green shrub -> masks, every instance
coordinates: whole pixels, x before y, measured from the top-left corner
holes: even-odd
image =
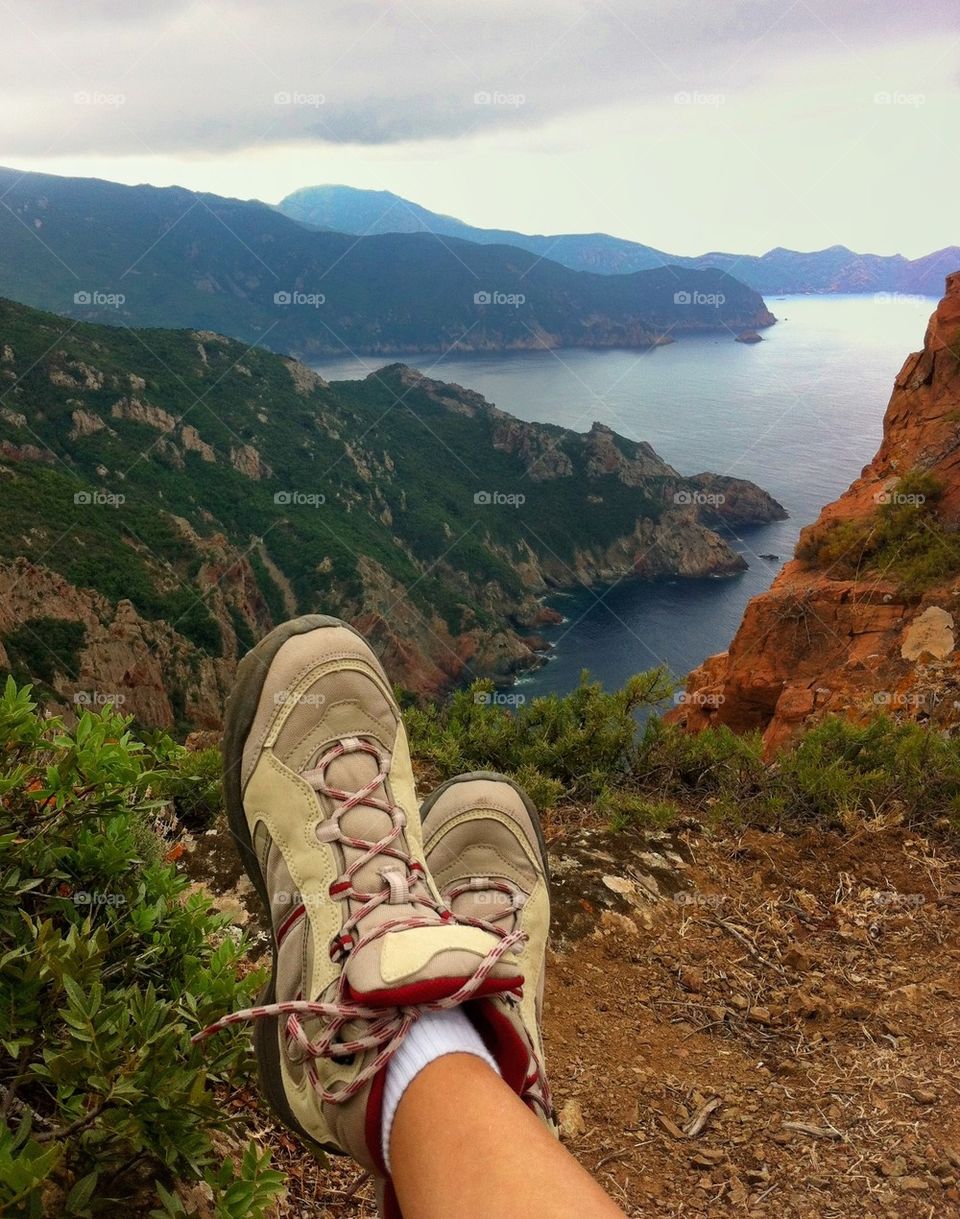
[[[480,682],[443,705],[405,711],[415,755],[445,779],[467,770],[491,769],[506,772],[523,785],[541,810],[588,803],[614,827],[669,824],[681,805],[715,821],[786,827],[814,824],[841,825],[849,813],[891,812],[916,825],[928,827],[945,818],[960,829],[960,742],[917,723],[898,723],[882,715],[866,726],[833,717],[807,730],[796,746],[770,763],[764,761],[760,733],[738,735],[723,725],[692,734],[651,714],[640,734],[634,712],[661,700],[670,687],[661,671],[655,670],[633,677],[621,691],[609,693],[583,675],[579,688],[568,695],[536,699],[510,714],[490,699],[491,684]]]
[[[223,806],[222,759],[219,748],[214,747],[193,751],[176,746],[168,739],[164,744],[163,760],[166,766],[156,774],[152,789],[157,796],[172,803],[179,819],[190,827],[210,825]]]
[[[806,730],[796,745],[767,764],[762,759],[762,743],[758,735],[738,736],[723,726],[692,735],[656,719],[649,721],[638,755],[636,777],[638,789],[700,806],[719,818],[760,825],[840,824],[848,813],[894,812],[909,823],[929,826],[943,817],[960,827],[960,742],[914,722],[899,723],[880,715],[864,726],[833,716]]]
[[[808,730],[793,750],[783,754],[772,771],[784,818],[806,821],[839,818],[844,812],[892,811],[901,814],[908,823],[927,824],[944,817],[960,827],[960,742],[916,723],[898,723],[881,715],[863,727],[839,718],[831,718]]]
[[[708,728],[697,734],[692,734],[675,725],[650,717],[636,755],[633,772],[637,784],[644,790],[666,795],[686,795],[702,802],[712,800],[725,804],[733,799],[741,801],[762,789],[769,779],[762,758],[762,742],[758,734],[738,735],[725,726]]]
[[[679,811],[677,805],[672,801],[653,798],[634,792],[615,791],[606,793],[597,802],[598,811],[605,815],[612,830],[619,831],[633,826],[655,828],[667,826],[675,820]]]
[[[896,582],[907,597],[918,598],[928,588],[960,572],[960,537],[945,528],[938,516],[937,507],[944,490],[943,485],[929,473],[914,471],[899,481],[878,505],[873,515],[865,520],[838,522],[797,548],[797,557],[842,578],[850,578],[864,571],[873,571]]]
[[[512,713],[496,702],[492,681],[479,681],[441,706],[411,707],[404,713],[418,757],[434,766],[443,780],[468,770],[491,769],[519,777],[537,790],[542,807],[551,807],[563,794],[568,800],[586,801],[629,780],[638,727],[635,712],[641,708],[655,706],[671,693],[672,685],[663,670],[657,669],[631,677],[620,691],[607,692],[584,673],[578,687],[567,696],[552,695],[521,704]]]
[[[145,1169],[156,1180],[162,1215],[179,1214],[165,1189],[178,1180],[208,1182],[220,1217],[258,1216],[281,1182],[255,1147],[248,1150],[237,1173],[212,1146],[211,1135],[227,1123],[210,1085],[243,1077],[249,1067],[246,1035],[228,1033],[199,1048],[189,1045],[190,1034],[231,1009],[248,1005],[259,977],[238,978],[245,945],[226,932],[226,919],[209,915],[207,900],[161,859],[151,822],[156,806],[146,793],[163,782],[170,758],[132,738],[128,722],[109,709],[98,715],[85,711],[71,732],[58,720],[39,717],[28,693],[8,680],[0,698],[0,1040],[6,1055],[0,1063],[4,1118],[0,1123],[0,1213],[26,1216],[119,1214],[141,1187]]]

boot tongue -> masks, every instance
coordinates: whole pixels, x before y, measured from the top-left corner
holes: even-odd
[[[511,896],[493,887],[483,889],[469,890],[454,898],[449,906],[457,917],[477,918],[496,925],[509,932],[513,930],[515,921],[515,913]]]
[[[351,794],[359,791],[372,782],[380,771],[379,763],[373,755],[365,751],[344,753],[326,768],[326,782],[329,787]],[[386,837],[392,831],[393,823],[390,814],[380,809],[361,803],[340,815],[339,824],[343,835],[373,844]],[[388,856],[376,857],[353,874],[353,885],[357,890],[372,894],[379,893],[383,886],[381,874],[384,869],[406,871],[402,863]],[[341,844],[344,855],[344,871],[364,852],[347,844]],[[385,787],[381,781],[366,799],[390,802]]]

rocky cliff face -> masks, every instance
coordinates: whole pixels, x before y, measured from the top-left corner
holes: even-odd
[[[960,721],[960,654],[955,649],[960,611],[960,549],[954,539],[960,527],[960,271],[947,278],[945,295],[929,322],[922,351],[909,355],[898,377],[885,416],[881,448],[856,481],[801,536],[796,558],[784,566],[768,592],[751,600],[729,651],[711,657],[691,673],[682,703],[670,716],[694,730],[719,722],[739,731],[761,729],[770,752],[787,743],[804,723],[833,712],[864,720],[879,711],[949,726]],[[915,554],[926,535],[930,551],[921,587],[906,587],[897,549]],[[901,502],[905,513],[916,512],[881,553],[876,544]],[[924,488],[936,490],[936,510],[921,514]],[[884,563],[872,563],[863,557],[883,553]]]

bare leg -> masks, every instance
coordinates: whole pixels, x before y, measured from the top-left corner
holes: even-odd
[[[469,1054],[448,1054],[432,1062],[418,1074],[400,1099],[390,1138],[390,1154],[393,1182],[405,1219],[527,1219],[623,1219],[623,1212],[486,1063]]]

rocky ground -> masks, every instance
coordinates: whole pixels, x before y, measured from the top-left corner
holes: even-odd
[[[794,837],[756,831],[711,833],[692,819],[672,835],[611,834],[588,824],[551,832],[556,910],[546,998],[546,1045],[565,1143],[631,1216],[741,1215],[782,1219],[960,1215],[960,863],[956,849],[882,821],[852,825],[842,834],[812,830]],[[262,1112],[248,1090],[223,1099],[270,1146],[290,1185],[278,1218],[362,1219],[375,1215],[371,1184],[344,1160],[320,1166]],[[236,886],[236,875],[215,834],[199,837],[190,866],[211,876],[210,887]],[[222,903],[245,922],[252,907],[241,883]]]

